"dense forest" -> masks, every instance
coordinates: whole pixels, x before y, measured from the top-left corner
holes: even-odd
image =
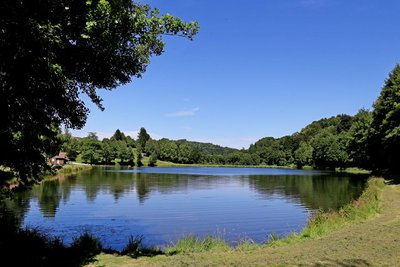
[[[71,160],[76,160],[93,164],[113,164],[118,163],[122,165],[131,165],[142,166],[142,158],[147,156],[149,166],[155,166],[157,160],[161,160],[176,163],[186,164],[203,163],[221,163],[220,158],[237,153],[238,150],[231,148],[223,147],[209,143],[192,142],[185,140],[170,140],[165,138],[158,140],[152,139],[145,129],[141,128],[136,140],[117,129],[111,138],[105,138],[100,141],[95,133],[89,133],[87,137],[83,138],[74,137],[67,131],[59,135],[62,142],[61,150],[67,152],[68,156]]]
[[[299,168],[310,166],[320,169],[330,169],[352,167],[358,167],[381,172],[398,172],[400,165],[399,157],[396,152],[400,150],[400,97],[399,93],[400,81],[400,66],[398,65],[388,77],[380,95],[374,104],[372,112],[363,108],[353,116],[342,114],[312,122],[298,132],[280,138],[266,137],[259,140],[246,149],[239,150],[206,143],[193,142],[185,140],[152,139],[143,127],[140,131],[136,140],[117,129],[110,139],[106,138],[100,141],[94,132],[83,138],[74,138],[67,132],[61,135],[62,143],[62,150],[66,151],[71,159],[78,159],[83,162],[99,164],[112,164],[116,163],[142,166],[142,158],[148,156],[148,165],[155,166],[158,160],[187,164],[245,165],[260,165],[291,166]]]
[[[279,138],[267,137],[262,139],[251,145],[249,149],[238,150],[207,143],[193,142],[185,140],[170,140],[165,138],[158,140],[152,139],[147,133],[146,129],[142,128],[137,136],[136,140],[117,129],[112,137],[99,140],[95,133],[89,133],[87,137],[83,138],[72,137],[68,130],[60,136],[63,141],[62,150],[66,152],[71,159],[93,164],[112,164],[117,163],[141,166],[141,157],[148,156],[150,165],[156,165],[156,160],[168,161],[173,163],[192,164],[245,165],[262,165],[295,166],[300,168],[307,165],[319,168],[329,168],[353,166],[365,166],[364,159],[360,153],[360,127],[371,121],[372,113],[366,110],[361,110],[356,116],[341,115],[313,122],[297,133]]]

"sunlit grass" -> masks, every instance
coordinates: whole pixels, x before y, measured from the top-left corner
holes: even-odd
[[[353,174],[370,174],[371,172],[371,171],[364,169],[356,167],[348,167],[350,168],[341,169],[337,168],[336,170],[337,172],[341,172]]]
[[[266,243],[266,246],[280,246],[300,241],[300,240],[319,237],[331,232],[345,225],[361,221],[374,216],[379,212],[379,205],[381,196],[381,192],[385,184],[384,178],[370,178],[367,183],[367,187],[359,198],[351,203],[345,206],[338,211],[332,211],[328,212],[318,211],[311,217],[303,231],[289,235],[284,238],[280,239],[275,238]]]
[[[89,170],[93,167],[91,165],[83,164],[66,164],[68,165],[64,165],[57,173],[62,174],[71,174],[78,173],[84,171]]]
[[[172,255],[180,253],[198,252],[215,251],[226,251],[232,249],[226,241],[222,237],[216,236],[208,236],[202,239],[195,235],[189,235],[178,241],[173,246],[167,247],[165,251],[167,255]]]

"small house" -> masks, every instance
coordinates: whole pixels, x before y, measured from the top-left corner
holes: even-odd
[[[51,158],[50,162],[52,166],[62,166],[66,164],[69,160],[66,153],[64,152],[60,152],[59,155],[57,155]]]

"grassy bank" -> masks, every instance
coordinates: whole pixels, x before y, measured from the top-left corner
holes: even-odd
[[[266,244],[262,245],[256,244],[250,240],[243,240],[236,249],[242,250],[249,249],[260,248],[264,246],[280,246],[287,245],[291,243],[300,242],[307,239],[314,239],[325,235],[348,224],[356,223],[370,218],[378,214],[382,190],[386,184],[383,178],[369,178],[366,188],[360,197],[356,200],[337,211],[323,212],[321,211],[317,212],[311,217],[306,226],[300,233],[294,233],[283,238],[279,238],[277,235],[271,234]],[[225,241],[221,237],[215,236],[209,236],[202,240],[195,236],[189,236],[177,242],[174,246],[166,248],[166,254],[173,254],[195,252],[211,251],[220,249],[226,251],[229,247]]]
[[[48,171],[42,176],[42,180],[39,182],[49,180],[60,179],[64,179],[71,175],[75,175],[83,171],[91,170],[92,166],[87,164],[66,164],[61,169]],[[9,168],[5,168],[0,165],[0,177],[3,179],[0,179],[0,189],[6,193],[12,190],[18,189],[21,187],[19,181],[18,177]],[[33,184],[37,183],[38,181],[33,181]]]
[[[379,213],[379,206],[382,190],[384,188],[385,182],[383,178],[370,178],[367,183],[367,187],[359,198],[351,203],[345,206],[338,211],[324,212],[318,212],[314,214],[303,231],[299,233],[295,233],[282,239],[272,238],[272,240],[265,245],[267,246],[280,246],[289,244],[294,242],[298,242],[307,239],[317,238],[327,234],[348,224],[355,223],[365,220],[374,216]]]
[[[87,171],[93,168],[91,165],[85,164],[68,164],[63,166],[62,167],[62,168],[58,170],[53,170],[51,174],[45,176],[43,180],[41,181],[58,180],[63,180],[75,175],[81,172]]]
[[[356,167],[351,167],[343,169],[338,168],[334,171],[339,172],[340,172],[352,174],[371,174],[371,171]]]
[[[226,165],[218,164],[184,164],[157,160],[156,167],[204,167],[225,168],[271,168],[292,169],[296,169],[295,165],[286,166],[270,165],[260,164],[262,165],[234,165],[224,164]],[[145,167],[146,166],[145,161],[145,157],[143,161]]]
[[[297,169],[296,165],[288,165],[284,166],[276,165],[268,165],[264,164],[256,165],[232,165],[210,164],[182,164],[163,161],[158,160],[155,167],[202,167],[225,168],[268,168],[291,169]],[[359,174],[371,174],[371,171],[360,168],[355,167],[343,168],[345,169],[336,168],[335,171],[340,173]],[[301,169],[306,170],[319,170],[314,168],[311,166],[305,166]],[[143,162],[143,166],[147,166],[148,161],[148,157],[144,157]]]
[[[68,164],[66,165],[65,165],[56,173],[61,174],[76,174],[80,172],[89,170],[93,167],[91,165],[85,164]]]

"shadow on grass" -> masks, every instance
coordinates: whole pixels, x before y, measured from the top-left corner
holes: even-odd
[[[141,234],[137,236],[130,236],[127,244],[120,253],[120,255],[125,255],[129,256],[133,258],[137,258],[142,256],[151,257],[158,255],[164,254],[165,253],[158,248],[152,247],[147,247],[143,246],[143,242],[144,238]]]
[[[333,260],[327,260],[320,263],[313,265],[315,267],[324,267],[335,266],[346,267],[353,266],[366,267],[373,266],[368,262],[362,259],[348,259],[344,260],[337,260],[331,261]]]

